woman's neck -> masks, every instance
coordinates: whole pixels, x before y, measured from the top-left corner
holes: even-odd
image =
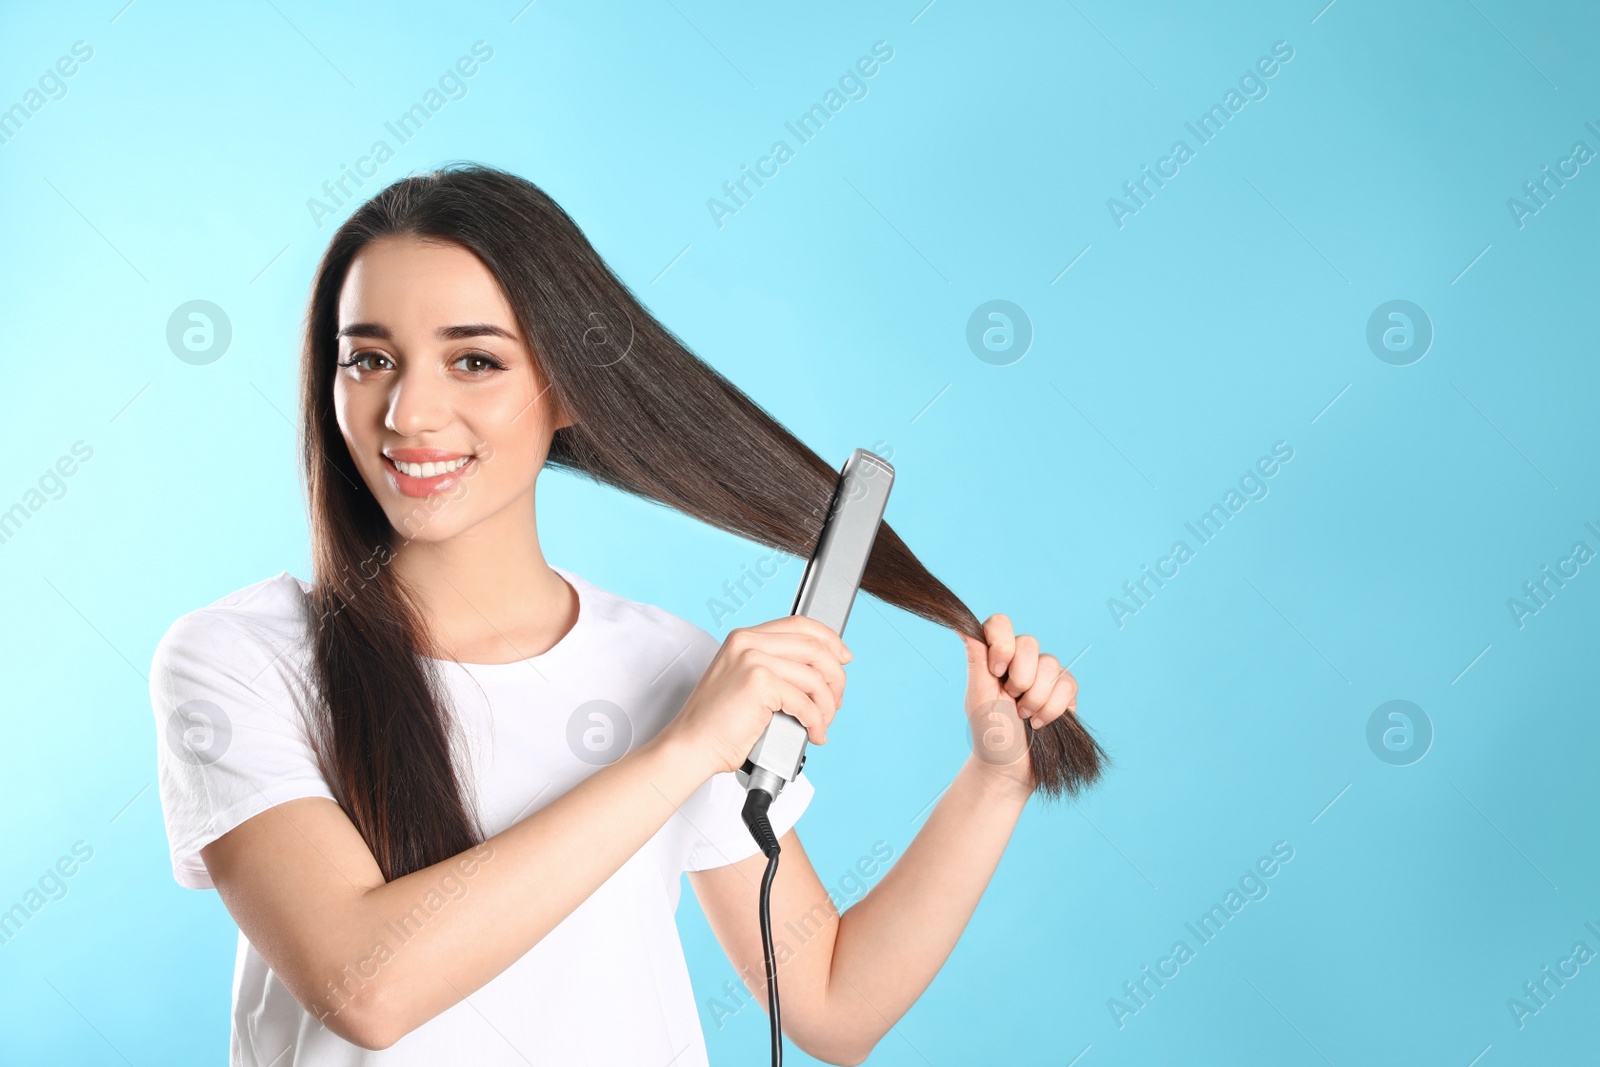
[[[525,508],[512,508],[448,539],[437,541],[414,540],[400,543],[389,566],[421,599],[438,657],[474,663],[513,662],[542,654],[564,637],[577,619],[577,594],[546,562],[539,543],[532,505]]]

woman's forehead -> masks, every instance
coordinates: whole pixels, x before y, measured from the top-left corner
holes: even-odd
[[[470,323],[490,323],[516,336],[516,318],[496,278],[478,258],[460,245],[409,238],[385,237],[369,243],[353,259],[341,290],[338,315],[341,330],[355,322],[380,323],[395,331],[432,333],[436,329]]]

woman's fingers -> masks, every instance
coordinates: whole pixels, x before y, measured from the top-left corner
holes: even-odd
[[[1077,696],[1077,682],[1070,673],[1064,672],[1053,687],[1051,693],[1038,717],[1040,727],[1075,708]]]
[[[988,647],[989,666],[996,676],[1005,675],[1002,691],[1015,701],[1018,717],[1031,721],[1035,728],[1041,728],[1076,706],[1077,681],[1053,655],[1040,653],[1038,640],[1030,634],[1015,634],[1008,616],[998,613],[991,616],[983,625]]]
[[[1052,688],[1063,673],[1058,659],[1050,654],[1034,655],[1013,696],[1017,702],[1019,710],[1026,718],[1042,709],[1051,692]],[[1013,668],[1012,679],[1019,680],[1019,671]]]
[[[746,652],[760,677],[763,670],[773,681],[775,687],[767,687],[768,692],[776,694],[782,710],[799,720],[806,726],[813,743],[825,743],[827,729],[839,709],[842,693],[842,681],[836,690],[823,671],[814,666],[758,649]],[[768,710],[779,710],[769,703]]]
[[[819,745],[827,743],[826,729],[834,713],[818,703],[814,693],[781,677],[776,683],[779,707],[773,708],[774,712],[780,710],[798,720],[806,729],[810,743]]]
[[[820,621],[799,615],[790,615],[764,622],[747,629],[754,633],[796,633],[810,636],[832,651],[836,659],[842,663],[847,663],[854,657],[840,635]]]
[[[1011,663],[1016,650],[1015,638],[1011,622],[1006,615],[998,613],[990,616],[983,626],[986,642],[989,646],[988,661],[990,670],[997,678],[1005,674]]]
[[[1009,667],[1009,675],[1004,687],[1008,695],[1018,699],[1029,691],[1039,679],[1040,659],[1038,640],[1031,635],[1024,634],[1015,637],[1014,642],[1015,651]]]
[[[1075,677],[1068,671],[1062,670],[1054,656],[1041,656],[1039,675],[1034,686],[1029,689],[1018,702],[1019,714],[1030,719],[1037,730],[1057,718],[1076,702],[1078,686]]]
[[[799,687],[790,685],[791,694],[785,699],[783,710],[798,719],[806,729],[810,743],[820,745],[825,744],[827,740],[827,727],[833,718],[834,712],[817,703],[814,697]]]
[[[821,622],[804,616],[792,615],[732,631],[726,643],[756,689],[754,696],[768,712],[784,711],[802,723],[812,744],[826,743],[828,727],[842,703],[846,680],[842,664],[854,657],[837,633]]]
[[[1040,728],[1060,715],[1075,698],[1077,685],[1070,673],[1064,672],[1058,659],[1052,655],[1040,653],[1038,640],[1028,633],[1013,637],[1013,652],[1004,691],[1016,701],[1019,717],[1032,719],[1035,728]],[[1067,685],[1059,686],[1064,677]],[[1060,699],[1052,702],[1059,691]]]
[[[791,630],[787,631],[747,629],[735,645],[735,650],[742,654],[759,652],[774,658],[805,664],[821,672],[833,694],[835,709],[842,701],[846,677],[836,649],[842,646],[836,634],[823,624],[814,623],[834,639],[832,643],[816,635],[813,631]],[[845,663],[850,658],[847,649]]]

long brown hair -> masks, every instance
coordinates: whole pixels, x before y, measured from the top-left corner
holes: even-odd
[[[656,320],[612,272],[572,219],[541,189],[523,178],[482,165],[458,164],[395,182],[361,205],[333,236],[314,277],[301,366],[301,427],[313,563],[314,672],[321,702],[313,724],[313,743],[329,784],[390,880],[467,850],[482,839],[452,756],[451,721],[441,698],[426,618],[388,563],[397,533],[361,478],[336,423],[333,404],[338,298],[351,262],[367,241],[394,234],[452,242],[474,253],[499,281],[559,408],[575,421],[555,432],[546,463],[670,507],[739,536],[808,559],[819,537],[840,474]],[[985,639],[979,618],[912,555],[889,523],[881,525],[861,586],[877,598],[980,641]],[[1029,736],[1035,788],[1050,796],[1071,795],[1099,776],[1105,754],[1070,712]]]

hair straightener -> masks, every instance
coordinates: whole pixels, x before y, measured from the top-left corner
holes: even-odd
[[[803,573],[791,615],[801,615],[825,623],[841,637],[879,529],[894,476],[894,467],[874,453],[857,447],[843,466],[817,546]],[[748,793],[741,816],[768,861],[760,888],[759,911],[767,984],[773,1067],[782,1064],[782,1042],[776,969],[770,921],[770,889],[777,867],[779,844],[768,818],[768,809],[785,786],[796,778],[805,762],[807,738],[805,727],[794,716],[778,711],[735,776]]]

